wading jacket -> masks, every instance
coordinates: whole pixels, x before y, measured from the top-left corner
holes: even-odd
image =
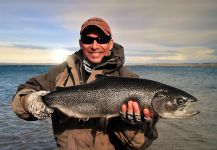
[[[116,117],[112,118],[107,121],[103,118],[99,119],[89,119],[88,121],[76,118],[69,118],[60,112],[55,110],[51,117],[52,121],[53,131],[56,142],[59,149],[70,150],[111,150],[118,149],[116,150],[133,149],[143,149],[149,146],[156,137],[156,131],[154,127],[154,132],[149,133],[151,129],[152,130],[146,122],[141,125],[131,125],[123,121],[120,117]],[[105,58],[102,63],[96,66],[88,76],[86,74],[82,64],[83,63],[82,58],[83,58],[82,49],[72,55],[69,56],[65,62],[54,67],[48,72],[32,78],[25,83],[19,86],[15,95],[12,101],[12,107],[13,111],[17,114],[17,116],[25,120],[30,121],[37,120],[27,111],[25,102],[28,96],[31,92],[43,90],[49,91],[55,89],[55,87],[63,87],[84,84],[94,80],[96,74],[106,74],[114,76],[137,77],[139,76],[131,72],[125,67],[123,66],[124,62],[124,52],[123,47],[115,43],[111,53],[110,57]]]

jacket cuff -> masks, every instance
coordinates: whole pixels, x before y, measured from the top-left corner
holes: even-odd
[[[12,105],[12,109],[16,114],[19,117],[25,120],[30,120],[28,119],[32,117],[32,116],[28,111],[27,107],[26,106],[26,101],[28,97],[28,93],[29,94],[36,91],[32,89],[23,89],[16,93],[17,94],[13,97],[11,105]]]

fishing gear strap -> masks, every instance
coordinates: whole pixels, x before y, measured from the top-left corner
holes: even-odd
[[[75,61],[77,58],[73,55],[69,55],[66,60],[66,67],[68,75],[68,76],[65,82],[67,82],[64,84],[68,84],[67,83],[69,79],[70,78],[72,82],[72,85],[69,86],[78,85],[80,85],[82,82],[80,76],[79,78],[79,74],[77,70],[76,71]]]
[[[75,81],[71,71],[72,68],[70,67],[69,66],[67,62],[66,61],[66,66],[68,75],[66,79],[63,84],[64,87],[66,87],[67,82],[69,78],[70,77],[74,85],[75,85]]]

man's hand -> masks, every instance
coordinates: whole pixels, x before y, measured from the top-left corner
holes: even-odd
[[[142,116],[141,114],[140,108],[138,102],[130,100],[129,102],[128,100],[128,104],[123,104],[121,108],[121,113],[120,111],[122,119],[126,121],[131,124],[141,124],[143,119],[142,118],[142,117],[144,114],[144,120],[146,120],[146,122],[150,122],[151,120],[152,115],[153,117],[153,113],[147,108],[146,108],[141,112],[143,112],[143,115]]]
[[[39,92],[34,92],[28,95],[26,103],[26,106],[29,112],[30,113],[35,117],[38,119],[44,119],[48,117],[50,117],[54,110],[53,109],[48,107],[44,104],[42,100],[42,96],[43,96],[49,93],[48,91],[37,91]]]

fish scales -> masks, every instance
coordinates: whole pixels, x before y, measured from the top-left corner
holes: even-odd
[[[111,117],[118,116],[120,111],[121,105],[131,99],[138,101],[141,108],[149,108],[155,110],[153,111],[163,116],[163,113],[171,113],[166,103],[168,103],[168,97],[170,97],[169,102],[172,103],[171,99],[173,100],[181,97],[192,101],[196,101],[196,98],[185,92],[179,89],[155,81],[144,79],[124,77],[100,76],[96,80],[86,84],[69,87],[62,88],[52,92],[44,96],[43,100],[49,107],[58,109],[70,117],[82,118]],[[164,95],[164,98],[161,96]]]

